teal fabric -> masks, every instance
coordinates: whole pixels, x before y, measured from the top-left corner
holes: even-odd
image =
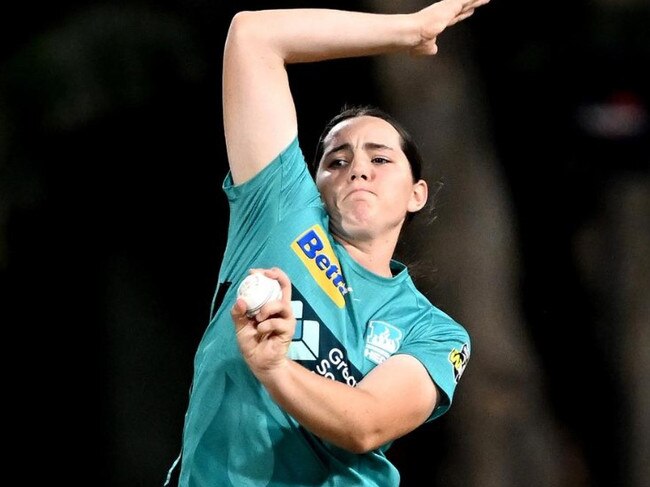
[[[247,367],[239,353],[229,312],[234,302],[237,287],[250,268],[280,266],[292,281],[292,305],[297,321],[296,332],[289,353],[292,358],[316,373],[354,386],[374,367],[393,354],[410,354],[422,362],[444,397],[429,420],[441,415],[449,408],[458,379],[469,357],[469,338],[464,328],[428,301],[415,287],[405,266],[393,261],[394,278],[386,278],[373,274],[356,263],[328,233],[328,219],[296,138],[270,165],[246,183],[234,187],[229,174],[223,184],[231,209],[228,239],[219,279],[221,290],[226,289],[195,355],[193,386],[185,422],[180,484],[185,487],[241,486],[398,486],[399,474],[383,453],[390,445],[366,454],[354,454],[328,443],[313,435],[275,404]]]

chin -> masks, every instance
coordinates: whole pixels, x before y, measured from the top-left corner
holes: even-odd
[[[339,213],[334,217],[330,214],[330,227],[333,233],[348,241],[353,240],[367,240],[375,237],[377,233],[377,223],[379,218],[376,214],[367,212],[354,212],[348,211],[344,217]]]

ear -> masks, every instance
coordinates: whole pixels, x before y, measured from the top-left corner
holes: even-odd
[[[408,205],[407,210],[412,213],[416,212],[423,208],[426,204],[428,197],[428,187],[427,182],[421,179],[414,184],[410,200]]]

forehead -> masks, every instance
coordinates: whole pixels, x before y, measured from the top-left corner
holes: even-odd
[[[334,126],[327,136],[324,141],[324,146],[336,145],[347,142],[356,145],[357,143],[370,142],[387,145],[396,149],[400,149],[400,136],[396,129],[388,122],[381,118],[370,116],[362,116],[348,119],[347,119]]]

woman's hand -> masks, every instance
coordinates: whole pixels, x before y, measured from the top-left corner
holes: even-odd
[[[291,305],[291,282],[285,273],[279,268],[269,269],[252,269],[251,272],[260,272],[270,278],[275,279],[279,282],[282,292],[282,299],[275,301],[271,301],[265,304],[256,315],[251,318],[246,315],[246,302],[239,297],[231,310],[231,315],[235,328],[238,344],[243,357],[251,370],[256,376],[260,373],[267,373],[282,367],[287,363],[287,352],[294,334],[296,322]]]
[[[441,0],[414,14],[420,26],[420,43],[411,49],[411,54],[420,56],[427,55],[434,55],[438,52],[437,39],[438,35],[448,27],[457,23],[472,15],[475,9],[482,5],[486,4],[491,0]]]

